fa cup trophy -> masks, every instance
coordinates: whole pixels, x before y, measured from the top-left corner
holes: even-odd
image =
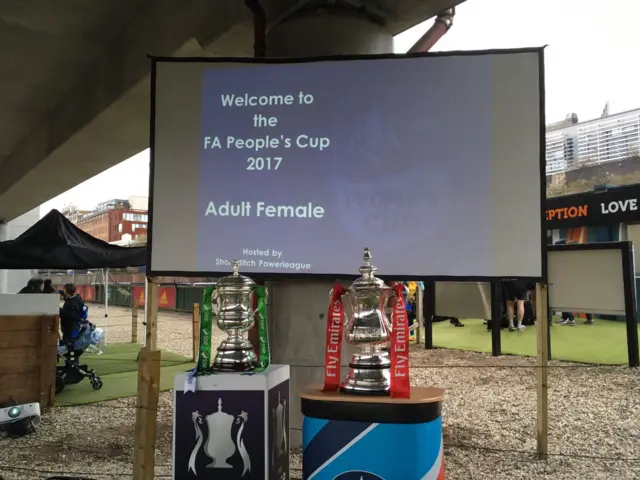
[[[361,351],[353,355],[349,364],[350,372],[340,388],[342,392],[352,394],[377,395],[388,395],[390,390],[390,356],[382,348],[390,342],[391,325],[385,313],[385,308],[392,289],[381,280],[373,275],[378,269],[371,264],[371,254],[369,248],[364,248],[364,263],[359,270],[362,276],[354,281],[347,291],[348,296],[351,301],[352,315],[346,327],[345,340],[350,344],[359,346]]]
[[[258,364],[253,345],[246,337],[246,332],[253,327],[255,311],[252,307],[252,295],[256,283],[248,277],[239,274],[239,262],[234,260],[232,264],[233,272],[230,276],[220,279],[215,289],[218,295],[216,319],[218,327],[228,335],[227,339],[223,341],[217,349],[217,353],[212,365],[213,371],[238,372],[256,370]]]

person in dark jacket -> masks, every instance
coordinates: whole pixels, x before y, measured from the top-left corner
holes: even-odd
[[[19,291],[18,293],[22,294],[27,293],[43,293],[43,281],[38,278],[34,278],[29,280],[26,286]]]
[[[86,322],[83,312],[84,308],[84,303],[81,297],[76,291],[76,286],[73,284],[66,284],[63,289],[64,303],[60,310],[60,320],[63,337],[67,340],[71,340],[80,328],[82,324]]]
[[[44,279],[43,290],[42,294],[43,293],[47,294],[48,293],[57,293],[56,289],[52,286],[52,280],[50,279]]]

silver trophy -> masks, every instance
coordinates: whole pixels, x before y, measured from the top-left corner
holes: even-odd
[[[388,395],[390,390],[390,361],[389,354],[382,349],[390,342],[391,324],[385,313],[385,308],[392,289],[380,279],[373,275],[378,269],[371,264],[371,254],[369,248],[364,248],[364,264],[359,270],[362,276],[354,281],[347,291],[352,307],[352,315],[347,325],[345,333],[345,340],[350,344],[360,347],[361,353],[353,354],[349,364],[350,372],[340,388],[342,392],[350,394],[375,395]]]
[[[253,345],[246,337],[246,333],[254,324],[254,316],[255,312],[252,308],[252,293],[255,282],[248,277],[239,274],[239,262],[234,259],[232,265],[233,271],[232,275],[220,279],[216,286],[217,300],[217,309],[216,316],[217,326],[229,336],[223,341],[217,349],[217,353],[212,365],[213,371],[241,372],[254,370],[258,365]]]

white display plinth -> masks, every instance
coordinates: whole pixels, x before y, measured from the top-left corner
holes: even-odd
[[[60,299],[59,295],[51,294],[0,294],[0,315],[5,316],[38,315],[58,315],[60,308]]]
[[[173,480],[207,479],[226,480],[289,480],[289,441],[290,369],[288,365],[271,365],[266,371],[257,373],[220,373],[196,377],[196,392],[184,391],[189,372],[176,375],[174,382],[173,450]]]

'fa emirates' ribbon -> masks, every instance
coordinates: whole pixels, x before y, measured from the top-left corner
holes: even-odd
[[[342,285],[336,283],[332,288],[327,317],[325,347],[325,375],[323,391],[335,391],[339,389],[340,385],[340,372],[341,354],[342,338],[344,322],[344,307],[342,297],[346,291]]]
[[[393,287],[395,294],[394,303],[392,313],[392,334],[390,352],[391,367],[390,394],[392,398],[410,398],[409,369],[409,336],[408,319],[404,297],[404,286],[400,283],[396,283]]]
[[[263,286],[255,286],[253,291],[257,298],[257,306],[256,310],[259,347],[259,351],[258,368],[254,371],[264,371],[270,365],[270,353],[268,333],[267,312],[266,306],[267,294],[267,289]]]

